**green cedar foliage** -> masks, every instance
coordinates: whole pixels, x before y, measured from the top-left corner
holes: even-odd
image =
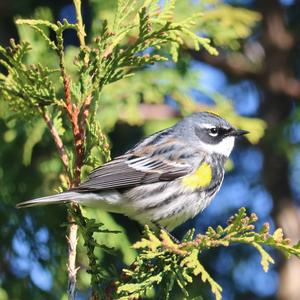
[[[19,118],[29,120],[36,126],[28,127],[28,138],[24,147],[24,164],[30,164],[32,148],[42,137],[47,125],[56,144],[58,152],[65,170],[56,170],[61,179],[60,190],[66,189],[85,177],[88,171],[110,159],[109,141],[106,136],[120,119],[134,125],[148,125],[139,112],[141,104],[162,104],[167,94],[176,102],[182,115],[205,108],[224,114],[233,123],[252,132],[248,138],[251,143],[257,143],[263,135],[265,125],[262,120],[238,116],[234,111],[231,102],[220,95],[205,90],[198,82],[200,74],[195,71],[188,72],[184,59],[180,57],[182,49],[205,50],[211,55],[218,55],[217,47],[239,49],[239,41],[250,34],[250,29],[260,17],[252,12],[231,7],[216,1],[209,0],[199,3],[171,0],[163,1],[147,0],[91,1],[94,11],[99,12],[93,19],[91,35],[87,37],[80,10],[81,0],[74,0],[77,16],[77,24],[70,24],[67,20],[53,23],[50,11],[42,8],[35,13],[35,19],[20,19],[16,21],[20,36],[20,44],[11,39],[9,48],[0,47],[0,64],[6,69],[0,76],[0,86],[1,108],[10,108],[10,112],[0,116],[9,121]],[[272,236],[265,224],[259,232],[254,229],[255,215],[247,216],[243,208],[230,220],[228,227],[209,228],[206,234],[193,237],[193,230],[187,233],[181,244],[175,244],[164,231],[158,236],[146,227],[144,238],[134,244],[137,254],[130,246],[125,233],[119,233],[120,229],[108,214],[85,211],[85,217],[79,207],[70,207],[69,214],[80,228],[79,256],[84,249],[88,258],[87,266],[94,298],[109,293],[114,297],[124,299],[155,295],[155,285],[159,285],[157,293],[167,300],[175,284],[179,286],[186,298],[189,294],[189,284],[199,277],[204,282],[208,282],[216,299],[221,299],[222,289],[207,272],[200,261],[200,253],[213,247],[228,246],[234,243],[247,243],[261,253],[264,271],[273,260],[262,246],[274,247],[288,254],[300,255],[299,245],[291,247],[279,228]],[[113,271],[104,265],[102,250],[113,254],[108,241],[104,245],[107,235],[116,250],[121,251],[128,266],[123,272]],[[194,102],[189,92],[192,87],[215,99],[214,108],[200,106]],[[67,29],[75,31],[80,42],[80,48],[64,46],[64,33]],[[174,61],[178,72],[171,71],[165,61]],[[148,132],[162,128],[167,123],[158,123]],[[155,68],[147,67],[155,63]],[[99,219],[102,223],[97,223],[95,219]]]
[[[134,248],[139,249],[139,255],[131,266],[131,269],[125,269],[126,281],[118,283],[117,291],[121,299],[128,299],[128,297],[137,298],[145,296],[148,290],[152,288],[153,284],[159,285],[162,299],[168,299],[170,291],[175,283],[180,287],[185,298],[189,299],[188,285],[199,275],[202,281],[209,284],[212,292],[217,300],[222,299],[222,288],[207,272],[203,266],[200,259],[200,255],[203,251],[218,247],[228,247],[237,243],[241,244],[246,244],[255,248],[261,254],[261,264],[264,271],[268,271],[270,263],[274,264],[274,260],[262,246],[267,246],[275,248],[281,251],[289,257],[292,254],[300,258],[300,243],[293,246],[290,245],[290,240],[284,238],[281,228],[278,228],[272,235],[269,231],[269,224],[265,223],[261,228],[256,231],[255,223],[259,220],[254,213],[247,215],[245,208],[241,208],[234,216],[229,219],[226,227],[219,226],[215,229],[209,227],[205,234],[198,234],[194,239],[194,234],[193,230],[188,231],[180,244],[174,243],[167,233],[162,230],[158,238],[148,227],[145,227],[144,238],[134,244]]]

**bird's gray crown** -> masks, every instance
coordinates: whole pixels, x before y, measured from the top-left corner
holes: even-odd
[[[231,128],[232,126],[231,124],[221,117],[214,113],[208,112],[196,112],[185,118],[184,120],[191,121],[192,121],[193,124],[199,124],[197,125],[204,124],[209,124],[212,126],[227,128]]]
[[[174,126],[178,128],[175,130],[184,131],[186,135],[187,134],[186,130],[191,130],[196,127],[201,127],[206,128],[213,127],[229,129],[234,127],[231,124],[221,117],[216,114],[209,112],[196,112],[186,117],[179,122]],[[191,132],[189,132],[190,136]]]

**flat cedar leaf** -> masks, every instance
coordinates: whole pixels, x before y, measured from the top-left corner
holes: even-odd
[[[58,134],[61,136],[65,133],[65,128],[63,127],[62,116],[61,117],[62,113],[60,110],[54,117],[53,120],[53,124],[56,129]]]
[[[205,269],[201,263],[199,261],[197,268],[197,269],[201,274],[201,278],[203,282],[207,281],[210,284],[212,293],[215,295],[215,299],[217,300],[221,300],[222,298],[222,287],[215,281],[214,280]]]
[[[262,246],[255,242],[252,242],[251,245],[257,249],[261,255],[261,264],[265,272],[268,272],[270,263],[274,264],[274,261],[272,257],[264,250]]]
[[[142,238],[141,241],[136,242],[133,246],[133,248],[138,249],[150,249],[151,251],[155,251],[155,250],[162,245],[161,241],[150,231],[148,226],[145,226],[145,233],[147,236],[147,238]]]
[[[195,229],[193,228],[189,230],[185,233],[185,234],[182,240],[184,242],[192,241],[193,240],[194,232],[195,234]]]
[[[183,293],[185,297],[189,297],[189,294],[186,288],[187,282],[186,283],[185,279],[181,273],[182,272],[176,272],[176,281],[178,285]]]
[[[180,264],[181,267],[185,266],[193,270],[194,275],[198,276],[197,275],[201,272],[200,271],[197,267],[199,261],[198,260],[199,251],[197,249],[193,249],[190,254],[183,259]]]
[[[185,268],[182,270],[182,274],[184,278],[188,283],[192,283],[193,282],[193,278],[192,276],[188,274],[188,270],[189,269]]]
[[[140,258],[146,261],[148,261],[156,258],[162,253],[159,251],[152,251],[148,250],[150,251],[146,251],[141,254],[140,253]]]
[[[174,42],[171,42],[170,45],[170,53],[173,61],[176,62],[178,61],[179,53],[179,44]]]
[[[209,226],[206,233],[208,236],[211,235],[215,235],[216,233],[216,231],[210,226]]]
[[[152,288],[153,284],[158,284],[161,282],[162,278],[163,277],[159,274],[157,275],[148,277],[148,278],[143,281],[139,283],[130,283],[124,284],[122,285],[117,288],[117,292],[118,294],[125,293],[131,297],[134,298],[134,295],[140,295],[145,292],[146,289]]]
[[[270,227],[269,223],[264,223],[261,228],[259,232],[259,234],[264,235],[270,234],[269,233]]]
[[[279,243],[283,241],[283,233],[282,228],[277,228],[273,234],[273,237],[275,242],[279,242]]]
[[[165,246],[171,247],[171,248],[175,246],[178,246],[178,244],[177,244],[172,240],[170,236],[165,230],[161,230],[160,233],[160,237],[163,242]]]
[[[26,19],[17,19],[16,22],[17,25],[21,25],[36,26],[44,26],[48,27],[54,31],[56,31],[58,30],[58,26],[57,25],[46,20],[42,20]]]
[[[218,234],[221,234],[219,235],[223,234],[224,230],[222,226],[220,225],[218,225],[216,230]]]
[[[277,244],[272,243],[268,243],[269,246],[276,248],[280,250],[285,254],[286,254],[289,259],[290,255],[294,255],[300,258],[300,251],[299,247],[291,246],[285,242],[286,243],[282,242],[284,243],[275,243]]]
[[[186,267],[190,268],[195,276],[201,274],[201,278],[203,282],[207,282],[206,281],[210,284],[212,293],[215,295],[216,300],[221,300],[222,296],[222,289],[220,285],[216,282],[213,279],[208,273],[200,262],[198,258],[199,252],[199,250],[195,249],[193,249],[190,255],[186,257],[182,260],[180,265],[183,266],[185,265]]]

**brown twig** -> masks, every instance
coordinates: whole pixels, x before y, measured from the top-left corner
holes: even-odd
[[[68,261],[67,265],[68,271],[68,298],[69,300],[73,300],[75,299],[76,289],[76,278],[77,272],[79,269],[79,267],[76,268],[76,250],[78,238],[77,237],[78,225],[74,223],[73,219],[69,214],[69,223],[70,221],[68,236],[66,236],[66,237],[68,244]]]
[[[69,121],[70,121],[72,128],[74,140],[75,156],[75,164],[74,177],[70,179],[70,187],[76,187],[80,182],[80,177],[83,158],[83,145],[80,131],[78,121],[79,109],[76,105],[72,104],[71,97],[70,81],[69,77],[66,72],[64,61],[64,50],[61,36],[58,40],[58,53],[60,61],[60,65],[61,75],[63,79],[63,83],[65,96],[65,107]],[[78,226],[69,212],[68,220],[70,224],[68,232],[67,240],[68,246],[68,260],[67,264],[68,276],[68,289],[67,291],[69,300],[75,300],[76,282],[76,276],[78,269],[76,266],[76,256],[77,236]],[[72,202],[71,209],[78,204]]]
[[[67,266],[68,270],[68,300],[75,300],[76,276],[78,269],[76,267],[76,257],[77,235],[77,231],[78,229],[76,224],[72,220],[72,218],[69,214],[69,220],[70,224],[69,231],[67,238],[68,244],[68,262]],[[47,112],[41,109],[42,115],[51,133],[53,139],[55,143],[60,157],[62,161],[66,171],[68,174],[68,167],[69,163],[67,154],[66,154],[64,146],[62,141],[54,125]]]
[[[62,140],[59,135],[56,128],[55,128],[53,123],[48,114],[46,110],[41,109],[41,112],[44,119],[49,129],[53,139],[57,148],[58,153],[61,160],[67,173],[68,173],[68,166],[69,164],[68,157],[65,150]]]
[[[83,159],[83,139],[80,128],[79,123],[79,114],[80,110],[78,106],[74,105],[71,101],[70,82],[69,78],[65,72],[63,74],[63,78],[65,94],[65,107],[70,122],[72,126],[73,135],[74,139],[75,155],[75,168],[74,177],[72,181],[72,187],[77,186],[80,182],[80,178],[81,170]]]
[[[86,125],[89,114],[89,110],[92,99],[91,95],[87,96],[81,107],[73,103],[71,98],[70,79],[66,71],[64,59],[64,54],[63,37],[61,32],[57,40],[58,55],[60,60],[60,68],[63,81],[65,100],[64,106],[70,123],[72,127],[74,141],[75,159],[74,174],[73,178],[70,178],[70,187],[74,187],[79,186],[84,156],[84,145]],[[68,261],[67,265],[68,271],[68,300],[75,300],[76,278],[78,268],[76,268],[76,256],[77,236],[78,226],[75,221],[71,211],[68,215],[68,220],[70,224],[67,238],[68,246]],[[73,0],[76,12],[77,24],[77,33],[81,47],[85,47],[85,32],[81,12],[81,0]],[[70,209],[75,212],[79,207],[77,203],[72,203]],[[81,115],[81,121],[79,124],[80,113]]]
[[[84,151],[85,127],[87,119],[89,113],[89,109],[92,97],[90,95],[86,98],[82,107],[82,110],[71,101],[70,79],[66,72],[63,59],[63,52],[60,52],[60,59],[61,73],[63,78],[63,82],[65,95],[65,107],[69,121],[70,121],[72,128],[74,140],[75,157],[74,176],[71,181],[71,187],[79,186],[81,174],[81,169],[83,162]],[[68,219],[70,224],[67,238],[68,246],[68,262],[67,266],[68,270],[68,296],[69,300],[75,300],[76,276],[78,269],[76,266],[76,255],[77,237],[78,225],[74,222],[74,218],[73,218],[70,213]],[[76,203],[71,204],[71,209],[78,208]],[[79,117],[80,111],[82,111],[82,119],[79,125]]]
[[[70,122],[72,126],[73,134],[74,138],[75,156],[75,168],[74,177],[71,181],[71,187],[77,186],[80,182],[80,177],[83,158],[83,144],[80,130],[79,126],[78,121],[79,110],[77,106],[73,105],[71,101],[70,82],[69,78],[66,73],[64,68],[62,71],[64,87],[65,95],[65,107]],[[69,214],[68,219],[70,224],[67,238],[68,246],[68,261],[67,265],[68,271],[68,300],[75,300],[76,279],[76,275],[78,270],[76,267],[76,257],[77,237],[78,225],[74,222],[74,218]],[[70,205],[72,210],[78,204],[74,203]]]
[[[88,111],[91,99],[88,96],[83,107],[83,117],[80,125],[79,120],[80,108],[74,104],[72,104],[71,98],[70,79],[65,69],[64,56],[64,50],[62,33],[61,33],[57,40],[58,42],[58,54],[60,61],[60,65],[61,75],[63,79],[63,83],[65,95],[65,107],[69,121],[70,121],[72,128],[74,140],[75,156],[74,177],[70,179],[70,187],[78,186],[80,182],[81,168],[83,163],[84,147],[85,126],[88,115]],[[76,268],[76,256],[77,236],[78,226],[74,221],[74,219],[69,212],[68,220],[70,224],[67,238],[68,246],[68,261],[67,265],[68,271],[68,300],[75,300],[76,278],[78,268]],[[81,12],[81,0],[74,0],[73,2],[76,10],[77,22],[77,32],[81,47],[85,47],[85,32]],[[77,205],[74,202],[71,206],[71,210],[75,210]]]
[[[80,127],[81,133],[81,137],[83,141],[85,140],[86,132],[86,125],[89,114],[89,110],[92,100],[92,96],[90,93],[85,99],[81,109],[82,116],[81,119]]]

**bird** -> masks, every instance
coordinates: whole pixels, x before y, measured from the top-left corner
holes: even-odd
[[[140,223],[151,227],[156,226],[169,232],[186,221],[194,217],[208,206],[219,190],[223,181],[225,170],[225,163],[233,149],[236,138],[250,132],[235,127],[219,115],[211,112],[196,112],[182,119],[173,126],[155,133],[147,137],[134,146],[124,154],[96,168],[89,174],[87,179],[76,187],[64,192],[19,203],[17,207],[22,208],[40,205],[67,203],[74,202],[84,206],[102,209],[109,212],[123,214]]]

